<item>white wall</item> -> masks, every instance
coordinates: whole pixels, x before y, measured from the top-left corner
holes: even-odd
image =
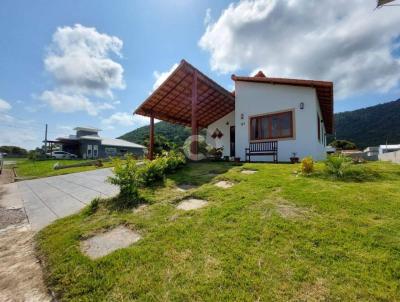
[[[233,110],[232,112],[208,126],[207,131],[206,142],[211,145],[217,148],[222,146],[224,147],[223,152],[223,156],[230,156],[230,126],[235,126],[235,114]],[[218,129],[224,134],[219,140],[218,138],[214,139],[211,136],[216,129]]]
[[[384,153],[378,155],[379,160],[386,161],[390,161],[394,163],[399,163],[400,165],[400,151],[396,151],[392,152]]]
[[[236,132],[236,156],[241,158],[241,160],[245,160],[245,149],[249,144],[249,117],[253,115],[258,115],[294,109],[294,125],[295,139],[286,139],[278,140],[278,161],[290,161],[293,152],[296,152],[298,157],[312,156],[316,160],[322,160],[326,157],[324,141],[318,142],[317,131],[317,111],[322,119],[322,115],[320,111],[315,89],[306,87],[299,87],[287,85],[277,85],[237,81],[235,84],[235,110]],[[258,156],[251,159],[257,161],[265,160],[272,161],[272,156],[266,157]],[[323,125],[321,125],[321,135],[324,135],[325,131]],[[300,109],[300,102],[304,102],[304,110]],[[245,115],[241,120],[241,114]]]

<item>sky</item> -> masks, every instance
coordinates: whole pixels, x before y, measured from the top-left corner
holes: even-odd
[[[60,0],[56,1],[2,0],[0,13],[0,145],[16,145],[31,149],[41,145],[47,122],[49,139],[74,133],[72,129],[77,126],[91,126],[101,128],[103,137],[116,137],[149,123],[148,118],[132,115],[135,110],[184,58],[227,89],[232,90],[234,86],[230,75],[252,75],[260,69],[268,76],[334,81],[335,112],[352,110],[394,100],[400,98],[400,5],[375,9],[376,0],[286,0],[244,0],[240,1],[182,0],[112,1],[92,0],[80,1]]]

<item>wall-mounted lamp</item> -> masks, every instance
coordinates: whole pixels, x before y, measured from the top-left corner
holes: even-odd
[[[303,110],[304,108],[304,102],[301,102],[300,105],[300,109]]]
[[[245,114],[241,113],[240,117],[243,121],[244,117],[244,115]]]

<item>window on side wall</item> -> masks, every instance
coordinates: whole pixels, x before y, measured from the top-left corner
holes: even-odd
[[[271,114],[267,114],[250,118],[250,139],[253,141],[261,140],[274,139],[293,138],[294,131],[293,130],[293,111],[287,111],[285,112],[275,113]]]
[[[317,120],[318,136],[318,141],[321,142],[321,124],[319,114],[317,114]]]

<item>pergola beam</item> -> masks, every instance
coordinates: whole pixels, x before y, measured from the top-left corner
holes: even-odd
[[[154,116],[152,113],[150,116],[150,136],[149,147],[149,151],[148,158],[151,160],[153,160],[154,156]]]
[[[197,88],[198,80],[198,74],[196,70],[195,70],[193,74],[192,91],[191,110],[192,108],[191,121],[192,138],[191,145],[191,152],[192,160],[197,160],[198,146],[197,136],[198,134],[198,127],[197,114],[198,94]]]

